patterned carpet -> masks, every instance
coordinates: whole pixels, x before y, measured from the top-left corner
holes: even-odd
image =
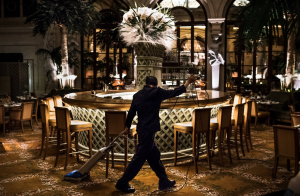
[[[166,168],[169,178],[177,180],[177,187],[167,192],[154,191],[158,188],[158,179],[153,171],[146,164],[138,175],[131,183],[137,190],[134,194],[127,195],[150,195],[152,191],[154,195],[222,195],[264,195],[273,192],[286,189],[289,181],[294,174],[293,171],[287,171],[286,166],[286,160],[280,161],[276,180],[272,180],[271,175],[274,159],[274,154],[273,133],[270,127],[260,125],[254,130],[252,126],[252,132],[254,147],[245,157],[241,155],[242,160],[236,160],[235,151],[232,150],[233,164],[230,164],[228,158],[224,157],[225,166],[220,168],[218,155],[212,158],[212,171],[209,171],[205,157],[198,162],[199,174],[196,174],[193,164],[190,168],[188,176],[187,185],[178,192],[172,192],[179,189],[185,182],[186,172],[190,164],[190,161],[181,162],[178,166],[174,167],[173,163],[165,163]],[[118,165],[114,168],[109,170],[109,178],[105,179],[105,163],[99,163],[96,167],[92,169],[90,178],[78,183],[76,182],[63,181],[63,177],[66,173],[79,168],[84,163],[85,159],[81,159],[81,163],[77,163],[75,157],[72,157],[67,171],[63,171],[64,160],[64,156],[61,154],[57,168],[53,167],[55,158],[54,155],[54,147],[50,150],[49,155],[44,161],[39,155],[41,135],[41,124],[35,125],[33,133],[26,124],[24,134],[15,126],[13,131],[3,136],[2,129],[0,136],[0,195],[91,195],[125,195],[114,188],[116,182],[123,173],[124,169],[122,165]],[[291,160],[291,170],[294,164]]]

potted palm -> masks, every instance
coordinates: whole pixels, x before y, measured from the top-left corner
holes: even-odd
[[[37,0],[34,0],[36,4],[36,12],[27,17],[25,23],[34,23],[33,34],[35,36],[39,34],[44,37],[49,29],[54,25],[60,29],[61,43],[61,58],[62,74],[67,76],[69,74],[68,57],[68,33],[74,34],[78,33],[82,35],[88,35],[90,27],[94,25],[93,15],[95,12],[94,7],[92,1],[72,0],[45,0],[41,1]]]

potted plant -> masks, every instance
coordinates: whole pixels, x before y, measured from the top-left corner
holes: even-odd
[[[134,46],[137,57],[137,88],[138,90],[142,89],[145,83],[144,76],[155,76],[159,78],[161,77],[161,66],[163,59],[163,55],[165,50],[169,51],[173,48],[174,40],[176,39],[174,18],[170,15],[170,11],[166,9],[162,8],[158,6],[155,10],[147,7],[136,7],[132,8],[128,11],[124,11],[123,20],[119,26],[119,30],[120,36],[126,44],[128,46]],[[158,85],[161,86],[161,82],[159,81]]]

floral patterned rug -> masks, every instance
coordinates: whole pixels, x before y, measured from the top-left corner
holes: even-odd
[[[158,190],[158,179],[155,174],[146,163],[143,168],[131,183],[136,188],[136,192],[129,195],[225,195],[262,195],[286,189],[289,181],[294,175],[293,168],[294,164],[291,160],[291,171],[287,171],[286,166],[286,160],[280,160],[279,166],[276,179],[272,179],[271,175],[274,162],[274,151],[273,132],[271,127],[260,125],[255,129],[251,126],[253,145],[253,149],[246,153],[245,157],[240,154],[241,160],[237,160],[234,149],[232,152],[233,162],[231,165],[228,158],[224,156],[223,159],[226,166],[220,167],[218,154],[212,158],[212,170],[209,170],[205,156],[200,159],[198,163],[199,174],[195,174],[195,169],[190,160],[185,160],[175,167],[173,163],[165,163],[166,170],[170,179],[175,179],[177,183],[175,188],[164,192]],[[14,127],[12,131],[4,136],[1,129],[0,138],[0,195],[100,195],[127,195],[125,194],[115,189],[115,182],[123,175],[124,168],[121,164],[109,169],[109,177],[105,179],[105,163],[101,162],[91,170],[91,177],[79,182],[75,182],[63,181],[63,176],[67,173],[79,168],[87,160],[82,157],[80,163],[77,162],[75,157],[70,157],[70,163],[66,172],[63,170],[64,160],[64,155],[60,155],[58,167],[54,168],[55,152],[54,147],[49,150],[48,156],[45,161],[39,156],[41,141],[41,124],[34,126],[34,131],[31,131],[29,126],[25,124],[25,131],[23,134],[18,127]],[[186,180],[186,173],[190,164],[186,186],[181,189]]]

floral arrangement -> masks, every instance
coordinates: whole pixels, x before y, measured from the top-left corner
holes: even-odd
[[[170,11],[160,7],[153,9],[146,7],[136,7],[137,8],[132,8],[128,11],[123,15],[123,20],[119,27],[120,35],[126,43],[128,45],[133,45],[138,42],[144,42],[155,45],[163,45],[169,52],[173,47],[174,41],[176,38],[175,31],[175,26],[174,17],[170,15]]]

